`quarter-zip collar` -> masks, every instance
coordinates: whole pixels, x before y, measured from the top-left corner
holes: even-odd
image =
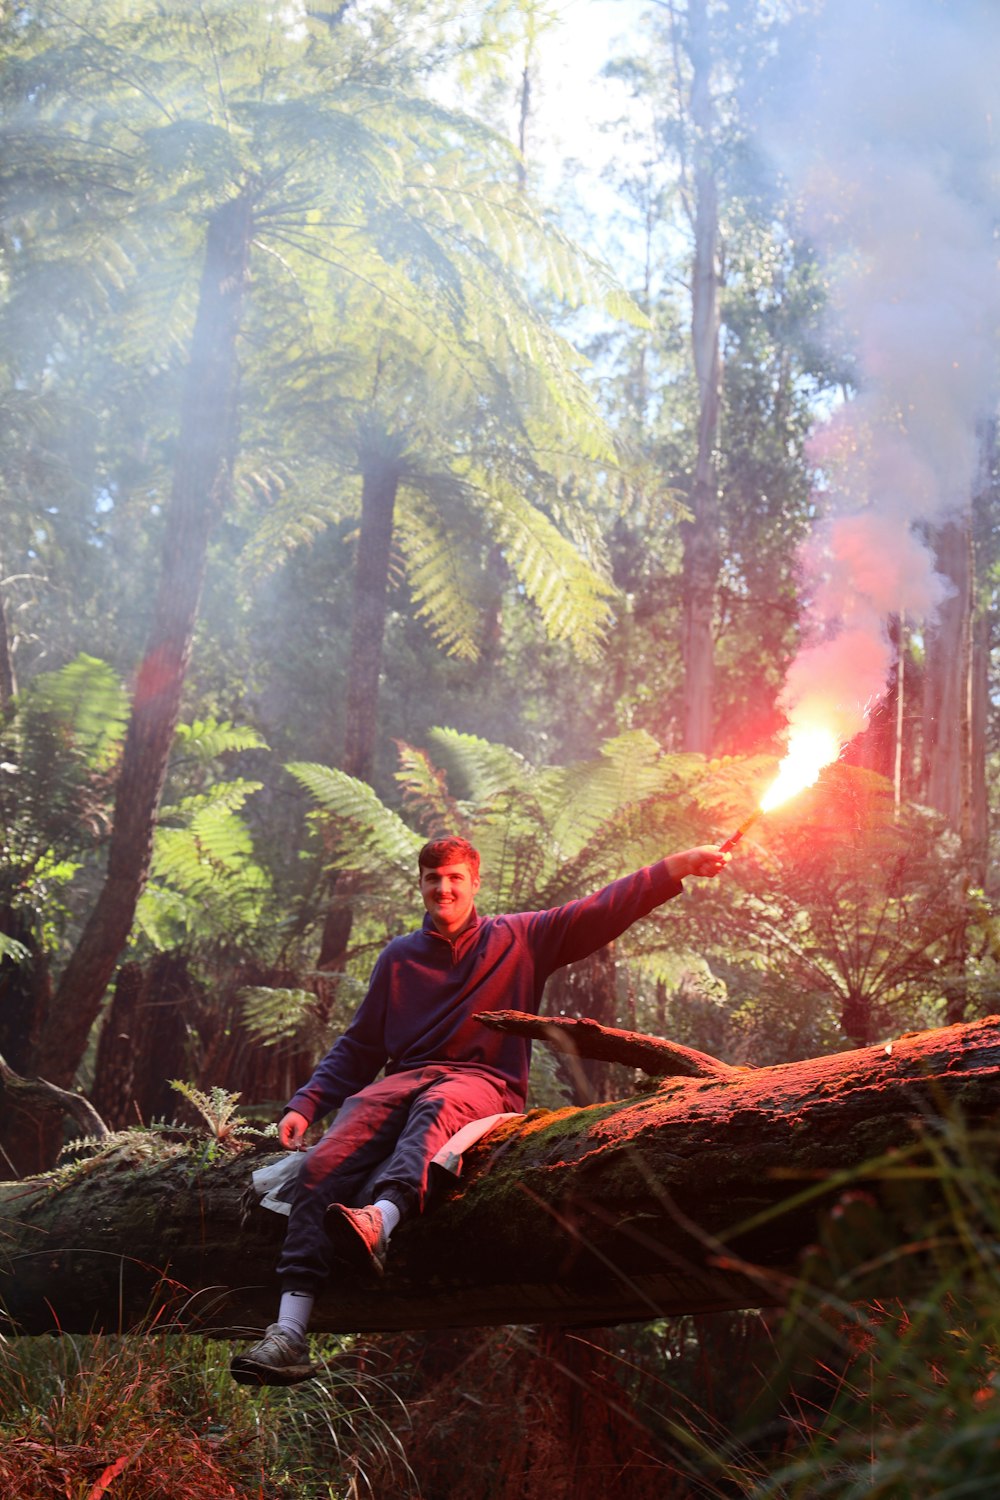
[[[469,948],[481,925],[481,920],[474,905],[468,920],[463,928],[451,937],[441,932],[435,925],[429,912],[425,914],[423,921],[423,931],[439,941],[446,943],[451,952],[453,962],[463,955]]]

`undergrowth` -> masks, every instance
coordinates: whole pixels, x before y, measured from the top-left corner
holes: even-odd
[[[373,1463],[394,1478],[394,1493],[408,1494],[407,1470],[396,1432],[406,1417],[374,1369],[371,1353],[360,1354],[345,1340],[314,1340],[314,1356],[325,1368],[319,1377],[291,1390],[255,1390],[233,1383],[229,1374],[230,1345],[190,1335],[134,1334],[126,1336],[49,1336],[3,1340],[0,1344],[0,1495],[21,1500],[237,1500],[350,1500],[372,1494],[367,1475]]]
[[[769,1373],[771,1417],[754,1430],[753,1423],[766,1415],[769,1402],[765,1386],[743,1426],[743,1443],[764,1459],[764,1473],[741,1493],[758,1500],[911,1500],[917,1495],[942,1500],[991,1500],[1000,1490],[1000,1196],[996,1172],[1000,1143],[996,1129],[968,1130],[958,1121],[931,1121],[911,1149],[886,1158],[875,1175],[845,1192],[826,1222],[810,1273],[797,1283],[776,1333],[776,1363]]]

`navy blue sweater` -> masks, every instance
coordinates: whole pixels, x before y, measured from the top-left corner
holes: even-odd
[[[313,1123],[373,1080],[384,1066],[387,1075],[436,1063],[487,1074],[507,1093],[507,1108],[522,1109],[529,1079],[530,1039],[493,1032],[472,1018],[477,1011],[510,1009],[537,1014],[545,981],[555,969],[591,954],[624,932],[633,922],[681,892],[682,887],[661,862],[613,882],[591,896],[548,910],[482,919],[474,912],[468,925],[450,939],[437,932],[428,914],[419,930],[390,941],[376,960],[367,992],[352,1021],[319,1064],[310,1080],[287,1105]]]

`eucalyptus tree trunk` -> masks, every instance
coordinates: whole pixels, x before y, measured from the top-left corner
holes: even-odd
[[[972,511],[942,527],[937,533],[936,566],[953,587],[927,637],[923,717],[924,773],[923,788],[926,801],[941,812],[961,838],[965,865],[963,881],[965,892],[986,882],[989,824],[986,766],[989,686],[988,678],[991,630],[989,618],[977,608],[976,569]],[[962,928],[949,944],[948,963],[956,974],[963,973],[968,962],[968,932]],[[965,1017],[965,987],[958,984],[946,1007],[947,1020],[954,1023]]]
[[[993,617],[984,600],[987,569],[976,554],[978,537],[992,532],[997,490],[998,460],[998,424],[996,418],[981,421],[979,429],[979,473],[974,500],[969,552],[971,577],[968,711],[969,719],[969,803],[966,842],[969,874],[973,885],[984,886],[987,874],[990,813],[986,771],[990,704],[990,667],[993,642]]]
[[[923,712],[923,788],[926,801],[944,816],[956,832],[967,835],[970,804],[969,701],[972,589],[970,562],[970,519],[967,515],[942,525],[936,533],[935,560],[937,570],[952,587],[927,635]]]
[[[216,209],[209,220],[202,278],[183,397],[171,496],[167,512],[161,574],[146,651],[137,673],[117,789],[107,869],[101,892],[58,984],[49,1020],[41,1038],[35,1070],[57,1085],[71,1086],[113,971],[128,938],[137,903],[148,876],[154,830],[198,615],[209,537],[229,495],[235,435],[235,410],[238,374],[236,348],[244,301],[252,226],[252,199],[247,192]]]
[[[990,698],[989,674],[992,651],[992,623],[989,615],[982,611],[977,614],[972,626],[970,700],[970,776],[971,786],[970,831],[968,855],[970,874],[974,884],[982,886],[986,879],[990,822],[990,812],[985,770],[986,766],[988,722]]]
[[[690,97],[694,247],[692,274],[692,346],[698,390],[697,442],[691,492],[692,519],[683,525],[682,655],[684,676],[683,699],[683,748],[688,751],[711,752],[714,700],[714,617],[719,564],[718,505],[715,457],[721,400],[719,231],[717,186],[713,158],[714,108],[711,89],[711,55],[706,0],[689,0],[686,47],[692,70]]]

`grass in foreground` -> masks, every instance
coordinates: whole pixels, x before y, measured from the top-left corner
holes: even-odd
[[[327,1367],[323,1376],[291,1391],[251,1390],[233,1383],[228,1372],[230,1346],[193,1336],[131,1334],[127,1337],[47,1337],[4,1340],[0,1345],[0,1494],[43,1500],[175,1500],[339,1500],[371,1493],[366,1476],[370,1465],[400,1474],[399,1493],[405,1492],[405,1461],[393,1428],[402,1425],[403,1412],[371,1368],[372,1356],[341,1341],[316,1341],[315,1354]]]

